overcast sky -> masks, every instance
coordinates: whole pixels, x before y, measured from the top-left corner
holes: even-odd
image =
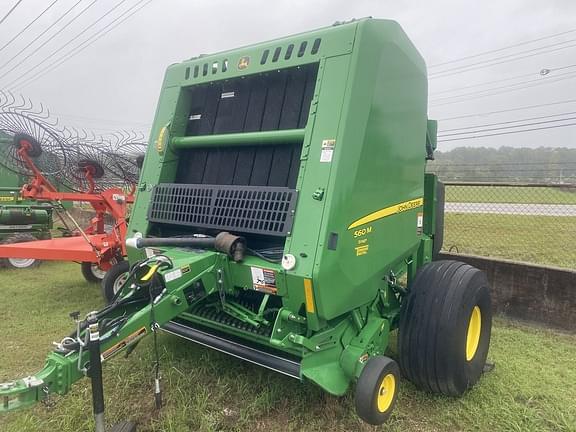
[[[576,117],[576,103],[557,103],[576,99],[576,0],[506,0],[494,1],[462,0],[421,0],[389,1],[366,0],[228,1],[210,0],[65,0],[59,0],[39,19],[5,48],[1,48],[55,0],[23,0],[0,26],[0,88],[14,88],[33,100],[47,105],[64,123],[105,133],[118,128],[147,131],[152,120],[164,71],[168,65],[199,54],[216,52],[330,25],[335,21],[368,16],[398,20],[427,61],[430,75],[430,118],[444,119],[543,104],[556,104],[543,107],[442,121],[439,129],[451,129],[560,114],[564,115],[528,121],[536,128],[576,123],[576,120],[548,123],[541,122]],[[481,146],[559,146],[576,148],[576,126],[440,143],[439,148],[446,150],[458,145]],[[54,68],[31,79],[56,60],[108,25],[120,16],[125,17],[142,5],[142,9],[78,54]],[[441,71],[486,61],[495,58],[510,59],[512,55],[528,57],[464,73],[461,69],[446,77],[433,76]],[[557,34],[565,34],[444,66],[434,65],[467,56]],[[19,0],[0,0],[0,21],[10,9]],[[68,14],[17,56],[11,59],[78,2]],[[76,35],[115,7],[113,11],[81,36]],[[457,104],[454,95],[472,93]],[[507,132],[515,129],[499,129],[485,134]],[[61,28],[87,7],[67,28]],[[551,70],[547,75],[541,75],[541,69]],[[509,90],[530,85],[526,90]],[[66,43],[65,49],[51,55]],[[543,49],[556,51],[539,54]],[[490,128],[501,128],[509,125],[497,125]],[[447,91],[472,86],[458,91]]]

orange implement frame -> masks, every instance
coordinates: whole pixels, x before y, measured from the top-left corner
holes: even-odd
[[[90,186],[88,192],[60,192],[51,184],[37,168],[28,153],[31,147],[27,142],[23,141],[18,152],[23,161],[33,173],[33,177],[29,183],[23,186],[21,192],[22,198],[60,203],[64,201],[76,201],[89,203],[95,211],[95,215],[87,228],[78,230],[74,236],[46,240],[0,245],[0,258],[31,258],[43,260],[57,260],[96,263],[103,270],[107,270],[117,261],[126,255],[125,244],[127,229],[127,205],[134,202],[134,186],[128,195],[121,188],[112,188],[99,192],[94,192],[95,186],[93,172],[88,166],[83,173]],[[114,226],[110,232],[105,232],[105,214],[110,214],[114,220]]]

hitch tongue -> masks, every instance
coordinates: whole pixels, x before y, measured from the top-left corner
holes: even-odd
[[[0,406],[0,413],[14,410],[31,405],[41,399],[43,399],[43,393],[37,391],[42,385],[43,387],[44,381],[34,376],[29,376],[13,382],[0,383],[0,395],[3,403]]]

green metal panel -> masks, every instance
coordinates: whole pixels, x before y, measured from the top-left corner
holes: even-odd
[[[368,20],[359,25],[354,52],[338,131],[323,130],[315,143],[316,148],[310,159],[318,164],[321,139],[336,138],[330,178],[325,195],[327,208],[322,223],[315,266],[317,273],[317,299],[320,313],[330,319],[373,299],[381,280],[396,261],[415,252],[420,241],[417,226],[417,214],[422,211],[421,207],[379,219],[352,229],[348,228],[354,221],[379,210],[407,201],[423,197],[425,151],[423,140],[426,134],[427,84],[424,63],[396,23]],[[330,232],[338,236],[337,250],[328,250],[325,245]],[[324,109],[320,103],[317,111]]]

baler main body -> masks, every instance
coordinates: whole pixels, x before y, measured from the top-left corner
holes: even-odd
[[[343,394],[369,356],[385,353],[389,332],[397,326],[402,286],[396,280],[406,273],[409,282],[419,267],[432,259],[436,178],[425,176],[427,126],[427,77],[423,60],[396,22],[366,19],[218,54],[198,57],[169,67],[165,77],[127,236],[161,237],[211,235],[226,231],[244,237],[252,253],[239,263],[218,252],[166,246],[145,252],[167,255],[176,267],[163,275],[168,290],[183,289],[189,309],[165,326],[165,330],[292,376],[309,379],[333,394]],[[144,258],[145,251],[128,248],[131,263]],[[276,252],[283,263],[270,259]]]

